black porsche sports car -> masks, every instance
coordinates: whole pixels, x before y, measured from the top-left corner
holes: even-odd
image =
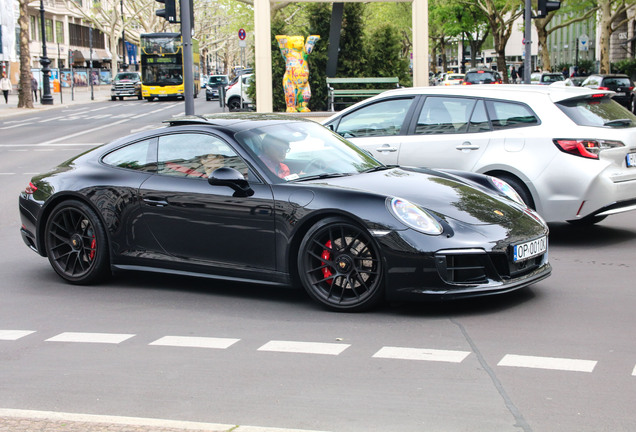
[[[329,309],[342,311],[365,310],[382,300],[437,299],[496,294],[523,288],[551,275],[547,252],[548,228],[539,215],[527,207],[508,185],[496,178],[470,173],[383,165],[352,144],[315,122],[271,114],[233,114],[172,119],[167,127],[128,136],[81,154],[47,173],[34,177],[19,198],[22,238],[31,249],[48,258],[55,271],[69,283],[86,284],[104,281],[114,269],[142,270],[272,284],[302,286],[313,299]]]

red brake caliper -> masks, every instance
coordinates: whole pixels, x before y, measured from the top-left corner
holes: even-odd
[[[94,259],[96,251],[96,240],[94,236],[91,242],[91,249],[89,255],[89,259],[92,260]]]
[[[324,249],[321,255],[321,258],[325,260],[329,260],[331,255],[329,251],[330,248],[331,250],[332,244],[330,239],[324,246],[328,249]],[[328,284],[332,284],[333,280],[329,279],[332,275],[333,274],[330,268],[329,267],[326,267],[322,268],[323,277],[326,279]],[[321,262],[322,265],[326,265],[325,261]]]

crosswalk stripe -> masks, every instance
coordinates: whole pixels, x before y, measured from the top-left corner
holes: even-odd
[[[45,341],[56,342],[68,342],[91,343],[104,343],[117,344],[122,342],[135,336],[134,334],[121,334],[99,333],[64,332]]]
[[[30,334],[35,333],[35,331],[23,330],[0,330],[0,340],[17,340]]]
[[[329,355],[338,355],[351,345],[346,344],[307,342],[285,341],[270,341],[258,349],[260,351],[285,352],[290,353],[318,354]]]
[[[529,356],[506,354],[498,364],[498,366],[506,366],[545,369],[560,370],[567,371],[592,372],[598,361],[574,359],[546,357]]]
[[[445,362],[460,363],[471,353],[467,351],[444,350],[411,348],[397,347],[383,347],[372,356],[375,358],[396,359]]]
[[[148,344],[150,345],[165,346],[183,347],[206,348],[226,349],[240,340],[241,339],[225,338],[201,337],[166,336]]]

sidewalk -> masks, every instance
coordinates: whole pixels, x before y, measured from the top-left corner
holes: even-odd
[[[223,424],[130,417],[108,416],[57,412],[6,409],[0,408],[0,432],[196,432],[321,432],[308,430]]]
[[[53,109],[63,107],[67,107],[76,104],[110,100],[110,85],[103,85],[99,86],[93,86],[92,96],[91,100],[91,87],[75,87],[72,94],[71,88],[62,88],[62,94],[52,92],[53,101],[53,105],[42,105],[38,95],[38,101],[33,103],[33,109],[23,108],[17,108],[18,102],[18,93],[15,89],[11,91],[8,97],[8,103],[5,102],[0,92],[0,119],[22,114],[35,112],[38,110]]]

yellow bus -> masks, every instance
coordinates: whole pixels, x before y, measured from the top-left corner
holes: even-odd
[[[184,98],[184,85],[183,54],[182,41],[180,33],[151,33],[140,35],[141,53],[142,97],[151,102],[155,98]],[[192,38],[194,88],[194,97],[197,98],[200,87],[200,57],[198,40]]]

